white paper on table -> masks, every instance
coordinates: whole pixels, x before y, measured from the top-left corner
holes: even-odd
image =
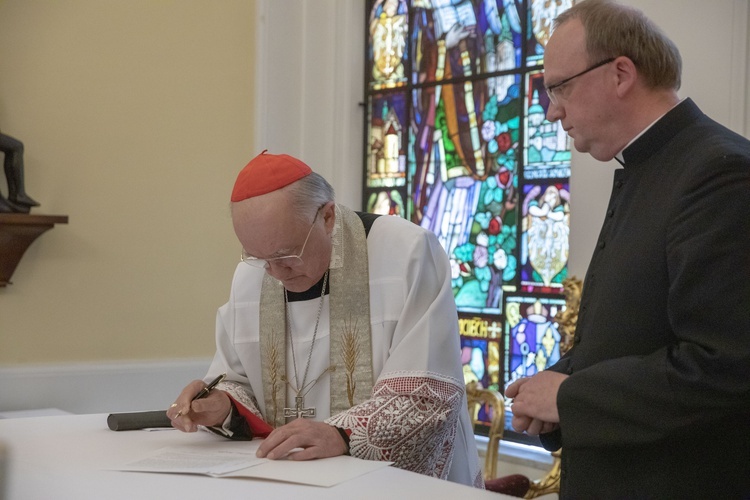
[[[247,469],[233,471],[222,475],[222,477],[243,477],[263,479],[326,487],[330,487],[390,465],[393,462],[363,460],[346,456],[337,456],[328,458],[304,461],[281,460],[267,461]]]
[[[194,448],[182,446],[161,448],[141,459],[129,463],[116,469],[124,471],[201,474],[219,476],[226,473],[258,465],[266,459],[256,458],[254,449],[251,454],[245,451],[227,450],[215,450],[198,447]]]
[[[242,448],[217,445],[186,445],[161,448],[140,459],[115,469],[121,471],[197,474],[215,477],[254,478],[318,486],[330,487],[389,465],[393,462],[371,461],[342,456],[307,461],[273,460],[255,457],[261,440],[255,440],[243,443]]]

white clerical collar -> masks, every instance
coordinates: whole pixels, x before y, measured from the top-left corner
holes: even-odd
[[[630,141],[614,156],[621,165],[625,165],[623,154],[624,150],[636,141],[640,137],[644,134],[655,124],[660,120],[670,111],[684,100],[683,98],[671,108],[657,118],[646,127]]]

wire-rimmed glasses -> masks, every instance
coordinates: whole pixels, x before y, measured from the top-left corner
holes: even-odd
[[[255,257],[247,253],[243,247],[240,258],[242,262],[253,267],[268,269],[271,263],[292,267],[298,266],[302,264],[302,256],[321,208],[324,206],[319,207],[312,222],[299,254],[295,255],[288,255],[263,259]]]
[[[552,85],[544,87],[550,101],[553,105],[557,106],[559,102],[557,95],[555,91],[572,80],[609,63],[613,62],[617,58],[613,57],[599,62],[572,76],[562,80]]]

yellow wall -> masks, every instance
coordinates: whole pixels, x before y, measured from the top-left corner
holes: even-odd
[[[212,356],[215,309],[225,301],[239,250],[231,228],[227,202],[235,175],[253,154],[254,0],[0,0],[0,129],[25,143],[27,193],[42,204],[31,213],[70,216],[69,224],[56,226],[32,244],[12,277],[14,284],[0,290],[0,365]],[[8,193],[0,172],[0,192]]]

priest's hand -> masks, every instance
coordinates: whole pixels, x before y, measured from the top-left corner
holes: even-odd
[[[329,424],[298,418],[290,423],[275,429],[270,434],[260,445],[257,452],[258,458],[279,459],[285,457],[291,460],[306,460],[344,455],[347,451],[347,447],[338,430]],[[301,449],[301,451],[291,451],[296,449]]]
[[[167,415],[170,419],[173,427],[184,432],[197,432],[198,425],[209,426],[221,426],[229,414],[231,407],[231,401],[226,392],[216,389],[211,390],[207,396],[200,399],[192,400],[206,385],[202,380],[195,380],[186,386],[175,401],[167,411]]]
[[[555,423],[545,422],[541,420],[528,417],[519,417],[514,414],[511,423],[511,424],[515,431],[521,433],[525,432],[530,435],[535,436],[549,433],[559,428],[559,424]]]
[[[520,379],[508,386],[505,392],[506,397],[513,398],[512,410],[513,415],[512,426],[519,432],[526,432],[533,435],[550,432],[559,426],[559,415],[557,407],[557,394],[562,383],[569,375],[548,371],[543,371],[531,377]]]

